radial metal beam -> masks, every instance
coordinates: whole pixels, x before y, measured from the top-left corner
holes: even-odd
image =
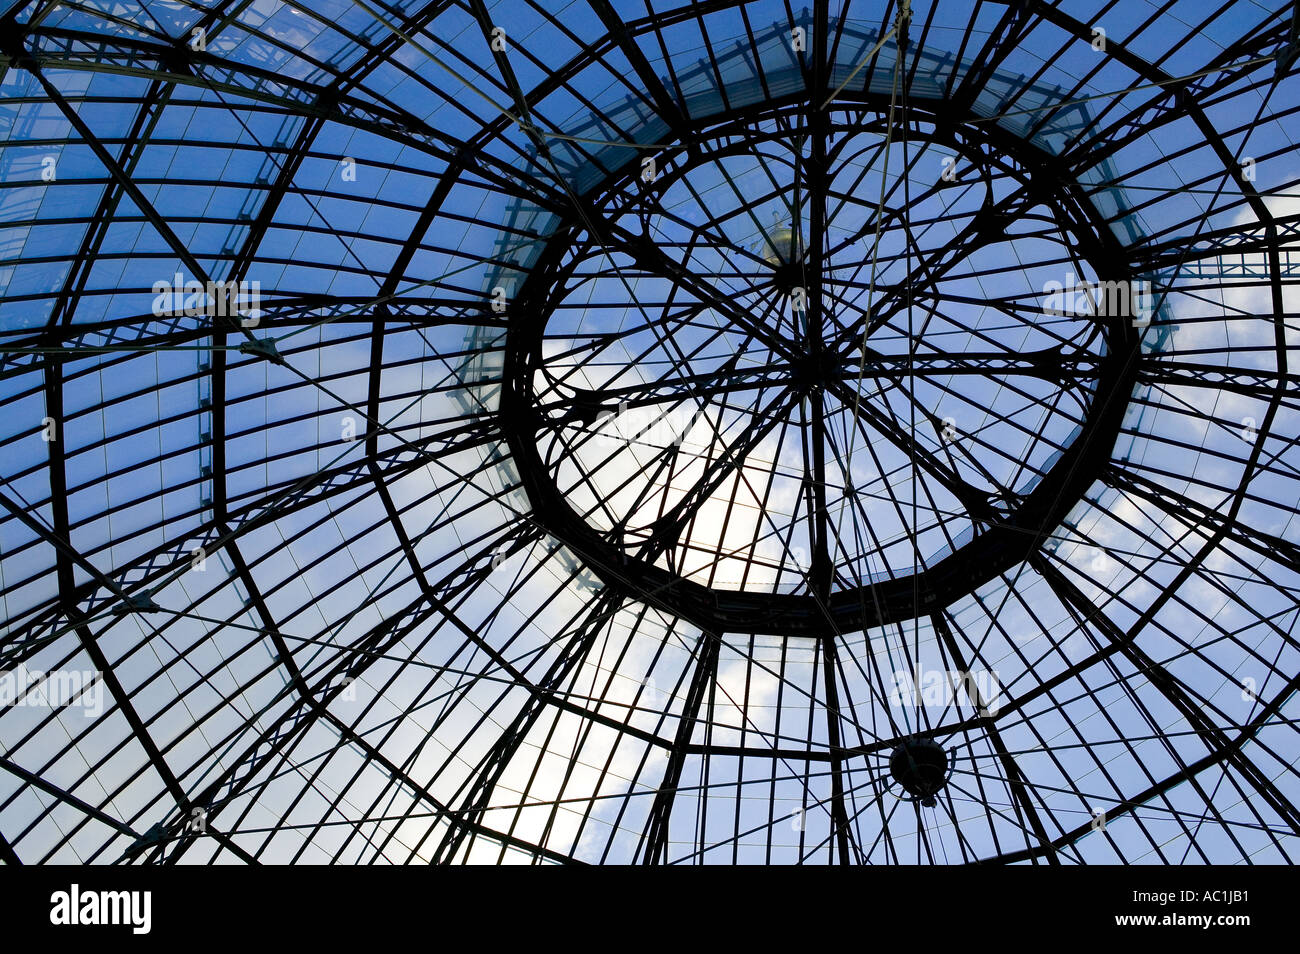
[[[59,787],[47,778],[20,766],[5,756],[0,755],[0,768],[67,805],[88,817],[135,841],[142,836],[124,822]]]
[[[20,37],[10,34],[6,51],[16,64],[32,75],[43,88],[47,96],[94,154],[100,163],[155,230],[163,239],[196,279],[206,284],[210,280],[206,271],[190,251],[186,243],[178,237],[114,156],[108,150],[59,90],[44,74],[37,59],[22,46]]]
[[[701,632],[689,683],[665,769],[648,816],[647,826],[642,836],[639,848],[643,865],[663,864],[667,861],[671,818],[688,753],[688,747],[699,720],[706,697],[711,698],[715,683],[722,639],[718,634]]]
[[[1038,846],[1045,848],[1048,861],[1055,866],[1060,864],[1057,850],[1053,847],[1042,818],[1031,797],[1026,777],[1004,741],[994,718],[990,717],[984,722],[985,732],[996,753],[1005,773],[1005,780],[1019,812],[1028,821],[1028,829],[1037,840]],[[930,617],[935,631],[961,672],[968,675],[971,671],[963,652],[949,624],[946,611],[940,611]],[[966,684],[971,688],[977,710],[984,713],[990,700],[983,699],[974,680],[967,680]],[[1036,864],[1038,856],[1033,856]]]
[[[270,105],[286,115],[314,117],[358,129],[397,142],[444,161],[450,170],[468,169],[505,192],[560,211],[567,207],[564,196],[539,179],[476,147],[472,148],[399,108],[299,79],[293,75],[229,61],[214,54],[192,50],[186,45],[170,47],[122,36],[106,37],[82,31],[37,26],[24,36],[34,44],[29,50],[23,47],[18,54],[36,67],[114,73],[191,87]]]
[[[680,135],[687,127],[687,120],[682,109],[652,67],[637,43],[627,24],[614,10],[607,0],[587,0],[588,4],[597,14],[610,37],[627,59],[645,92],[650,96],[660,117],[673,135]],[[472,0],[479,6],[483,0]]]
[[[1236,734],[1198,760],[1182,768],[1137,794],[1121,800],[1105,811],[1108,824],[1138,811],[1141,807],[1208,769],[1221,765],[1228,757],[1240,752],[1254,737],[1257,733],[1280,715],[1282,706],[1300,687],[1300,674],[1296,674],[1272,699],[1266,702],[1255,717]],[[1075,844],[1081,839],[1096,831],[1095,822],[1090,821],[1052,839],[1051,845],[1030,847],[1019,851],[1005,854],[990,860],[1002,864],[1015,864]]]
[[[102,615],[113,601],[120,601],[151,588],[187,569],[195,550],[214,555],[227,539],[236,539],[274,520],[348,491],[371,480],[371,460],[363,456],[359,460],[320,470],[228,515],[229,535],[221,533],[222,521],[214,519],[202,523],[184,538],[166,541],[126,565],[104,575],[111,585],[94,579],[73,590],[82,614]],[[410,446],[397,446],[383,452],[380,470],[391,479],[415,470],[440,457],[498,440],[492,420],[471,422],[443,433],[422,438]],[[32,647],[49,641],[53,636],[44,630],[58,631],[64,604],[56,602],[11,631],[2,643],[4,664],[16,664]]]
[[[569,637],[536,684],[536,691],[527,692],[527,700],[507,726],[503,728],[495,744],[479,761],[471,775],[460,788],[461,800],[455,812],[456,817],[479,826],[489,807],[492,794],[513,759],[544,712],[552,709],[550,703],[562,690],[563,685],[585,661],[599,635],[623,601],[621,594],[608,589],[591,601],[584,619],[574,634]],[[448,864],[458,860],[472,832],[463,824],[448,829],[433,855],[433,863]]]
[[[1238,748],[1231,745],[1227,731],[1214,723],[1205,712],[1209,701],[1196,697],[1171,673],[1147,654],[1061,571],[1051,560],[1038,553],[1030,558],[1031,565],[1045,578],[1062,603],[1078,611],[1112,644],[1120,647],[1120,651],[1143,677],[1163,695],[1195,731],[1208,750],[1224,752],[1223,762],[1254,788],[1262,799],[1296,834],[1300,836],[1300,812],[1278,788]],[[1129,692],[1135,694],[1137,689],[1130,687]]]

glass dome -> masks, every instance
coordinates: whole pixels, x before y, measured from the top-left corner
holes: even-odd
[[[1300,356],[1299,13],[1282,0],[950,3],[600,0],[10,1],[3,11],[0,146],[0,857],[10,863],[1290,863],[1297,855],[1300,538]]]

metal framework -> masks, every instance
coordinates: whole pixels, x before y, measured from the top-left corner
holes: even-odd
[[[1294,5],[1273,0],[1097,2],[1006,0],[883,2],[436,0],[20,1],[0,4],[0,612],[0,858],[7,863],[900,863],[1291,862],[1299,852],[1300,403],[1289,353],[1300,337],[1300,87]]]

